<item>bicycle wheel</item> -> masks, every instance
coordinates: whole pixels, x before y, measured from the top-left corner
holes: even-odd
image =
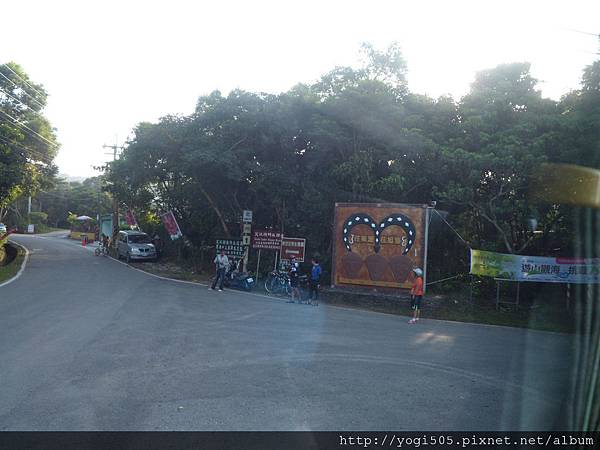
[[[291,296],[292,288],[289,279],[283,279],[282,281],[281,288],[282,292],[287,296]]]
[[[277,289],[276,284],[276,280],[274,277],[270,276],[265,280],[265,291],[269,294],[273,294],[276,289]]]
[[[94,252],[95,254],[95,256],[99,256],[102,252],[102,250],[99,246],[98,248],[96,248]]]

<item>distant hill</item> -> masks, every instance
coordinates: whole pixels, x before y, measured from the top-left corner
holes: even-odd
[[[82,182],[89,177],[76,176],[72,176],[67,174],[60,174],[59,173],[58,178],[62,178],[66,180],[68,182]]]

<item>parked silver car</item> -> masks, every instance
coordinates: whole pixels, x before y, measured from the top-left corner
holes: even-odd
[[[134,260],[151,260],[155,261],[157,257],[156,249],[150,237],[145,233],[137,231],[120,231],[118,235],[117,246],[117,255],[118,259],[125,258],[127,262]]]

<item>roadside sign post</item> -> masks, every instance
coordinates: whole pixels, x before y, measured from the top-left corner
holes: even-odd
[[[281,261],[288,261],[295,257],[298,262],[305,262],[305,256],[306,238],[295,238],[286,236],[282,238],[280,257]]]
[[[216,249],[217,255],[222,249],[228,257],[235,258],[243,258],[245,251],[243,244],[241,239],[237,238],[231,238],[227,239],[216,239]]]
[[[430,212],[433,207],[428,206],[425,210],[425,224],[424,245],[423,268],[422,267],[423,273],[423,292],[426,293],[427,289],[427,266],[428,250],[429,228],[430,218],[431,214]]]
[[[250,246],[251,242],[251,225],[253,217],[253,214],[251,210],[244,210],[242,216],[242,238],[243,244],[246,249],[243,259],[243,266],[242,270],[247,271],[248,262]]]
[[[258,284],[259,274],[260,263],[261,253],[261,249],[259,249],[258,252],[258,258],[257,263],[256,276],[255,276],[257,284]]]
[[[278,269],[277,268],[277,264],[278,254],[281,248],[281,244],[283,236],[281,232],[279,232],[268,230],[253,230],[252,235],[252,248],[259,250],[259,257],[260,255],[260,250],[263,249],[268,250],[272,250],[276,251],[275,264],[274,270]],[[257,271],[258,273],[258,266]]]

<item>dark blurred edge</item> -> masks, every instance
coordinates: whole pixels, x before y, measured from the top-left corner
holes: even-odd
[[[575,346],[573,354],[572,374],[565,412],[564,425],[571,430],[600,431],[600,284],[585,284],[575,286]],[[532,177],[530,185],[530,200],[534,203],[569,205],[575,207],[575,228],[573,232],[575,257],[588,259],[600,257],[600,242],[597,231],[600,226],[600,170],[568,164],[542,164]]]

